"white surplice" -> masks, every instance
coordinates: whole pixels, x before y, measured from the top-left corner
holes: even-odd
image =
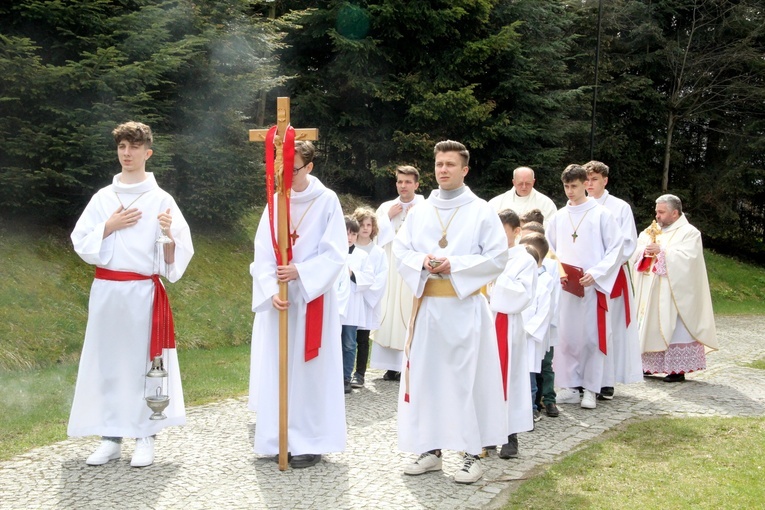
[[[559,307],[558,342],[553,362],[557,385],[566,388],[581,386],[598,394],[602,386],[605,358],[599,347],[597,301],[596,290],[609,296],[619,271],[622,243],[622,237],[617,223],[612,214],[593,199],[588,198],[584,203],[574,206],[570,204],[563,208],[554,216],[546,233],[550,245],[561,262],[582,268],[584,272],[592,275],[595,281],[594,285],[585,288],[585,296],[581,298],[565,291],[561,293]],[[611,333],[609,314],[606,312],[606,340]],[[577,238],[571,237],[576,232]]]
[[[603,387],[613,387],[615,383],[630,383],[641,382],[643,378],[636,314],[635,298],[631,283],[631,272],[629,266],[629,262],[637,246],[637,232],[633,213],[628,203],[612,195],[605,189],[603,195],[595,200],[610,211],[616,220],[623,236],[623,242],[620,260],[621,267],[620,271],[624,273],[627,283],[627,296],[620,296],[614,299],[609,299],[609,312],[612,330],[612,341],[607,348],[609,353],[606,358],[603,382]],[[625,299],[629,302],[630,323],[627,327]]]
[[[387,282],[381,304],[381,314],[380,325],[370,336],[373,341],[371,350],[370,363],[371,368],[400,371],[403,358],[403,351],[406,338],[406,331],[411,313],[413,300],[412,294],[399,275],[392,249],[394,238],[414,206],[424,201],[423,195],[415,195],[411,202],[404,203],[398,198],[382,203],[376,212],[379,231],[375,243],[384,250],[388,265]],[[388,215],[390,208],[397,204],[402,204],[403,210],[391,219]]]
[[[386,291],[388,276],[388,263],[386,253],[381,247],[374,243],[368,245],[364,246],[357,245],[357,250],[362,250],[368,253],[368,265],[371,269],[374,276],[374,280],[370,286],[364,291],[363,295],[364,305],[366,309],[366,323],[358,329],[373,331],[377,330],[380,326],[382,318],[383,299]]]
[[[543,355],[553,347],[558,346],[558,335],[559,305],[561,292],[560,277],[560,265],[557,257],[551,257],[549,251],[547,257],[543,260],[544,272],[546,275],[545,279],[549,278],[552,283],[550,285],[550,315],[549,326],[543,348],[544,352]]]
[[[362,327],[367,324],[368,319],[367,314],[367,308],[364,301],[364,295],[371,287],[375,282],[374,268],[369,259],[369,253],[354,246],[354,248],[349,254],[346,263],[345,272],[349,270],[353,272],[353,277],[348,273],[350,290],[344,310],[341,314],[341,324],[344,326],[351,326]]]
[[[538,275],[534,298],[530,306],[523,311],[525,335],[527,341],[528,361],[527,372],[541,373],[541,366],[543,358],[550,347],[550,336],[551,322],[554,310],[553,303],[554,290],[560,287],[559,278],[554,281],[544,266],[538,269]]]
[[[402,278],[415,296],[421,298],[429,273],[422,267],[427,254],[448,258],[452,272],[447,276],[456,293],[456,297],[422,297],[416,318],[408,354],[408,374],[402,373],[398,412],[398,434],[400,450],[417,453],[440,448],[479,454],[483,445],[504,444],[507,436],[506,414],[493,317],[487,302],[479,290],[502,273],[507,260],[507,240],[497,214],[466,187],[463,193],[449,200],[440,198],[441,190],[434,190],[426,201],[413,209],[395,239],[393,248]],[[438,247],[443,232],[438,215],[445,225],[451,222],[447,231],[447,247]],[[407,388],[409,401],[404,401]]]
[[[176,349],[164,349],[164,354],[168,376],[165,387],[170,398],[165,420],[150,420],[151,411],[144,400],[146,396],[155,395],[155,388],[163,379],[144,377],[150,368],[149,349],[152,318],[154,283],[150,280],[128,281],[111,281],[95,279],[91,288],[87,325],[68,430],[70,436],[148,437],[169,426],[185,424],[185,409]],[[194,253],[189,227],[173,198],[158,186],[153,174],[148,172],[144,182],[122,185],[117,174],[112,184],[98,191],[85,208],[71,235],[75,251],[86,263],[112,270],[139,273],[144,275],[161,274],[173,283],[181,278]],[[160,232],[157,216],[169,209],[172,216],[171,232],[175,241],[175,262],[166,266],[156,242]],[[143,214],[136,225],[116,231],[103,239],[105,223],[120,206],[138,209]]]
[[[533,188],[528,196],[522,197],[518,196],[513,186],[510,190],[489,200],[489,205],[497,212],[507,209],[513,210],[519,217],[531,210],[538,209],[542,212],[544,219],[544,225],[547,226],[552,217],[557,213],[557,208],[554,203],[550,198]]]
[[[292,192],[290,214],[299,236],[293,248],[293,260],[300,277],[288,284],[289,309],[288,314],[288,450],[292,455],[319,454],[344,450],[346,442],[345,402],[344,398],[340,316],[336,294],[338,276],[344,268],[348,250],[347,235],[342,211],[337,195],[310,174],[308,188],[301,192]],[[264,210],[255,238],[255,258],[249,269],[253,277],[253,310],[256,314],[253,329],[249,408],[257,412],[254,446],[255,453],[267,455],[278,453],[279,435],[279,311],[273,307],[271,299],[278,291],[275,256],[267,220],[268,212]],[[305,362],[306,303],[324,295],[322,341],[318,356]]]
[[[509,356],[506,392],[506,402],[508,426],[508,435],[533,429],[533,416],[529,364],[530,357],[522,313],[532,305],[536,291],[537,281],[537,265],[532,256],[526,251],[525,246],[519,245],[508,250],[508,262],[503,272],[491,287],[490,307],[494,312],[508,314],[508,330],[506,338],[497,338],[498,342],[507,342]]]

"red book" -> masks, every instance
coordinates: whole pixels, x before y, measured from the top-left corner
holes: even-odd
[[[562,289],[581,298],[584,297],[584,287],[581,285],[580,280],[584,275],[584,271],[582,268],[561,262],[562,267],[567,275],[567,279],[562,279]]]

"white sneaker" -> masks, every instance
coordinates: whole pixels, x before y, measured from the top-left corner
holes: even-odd
[[[150,436],[150,437],[136,439],[136,446],[132,457],[131,464],[132,467],[145,467],[151,465],[154,460],[154,438]]]
[[[579,404],[581,400],[581,395],[579,391],[575,388],[562,388],[558,393],[557,391],[556,402],[559,404]]]
[[[581,402],[581,407],[588,409],[595,409],[597,404],[596,403],[596,393],[585,389],[583,395]]]
[[[86,463],[88,465],[101,465],[105,464],[111,460],[115,460],[121,458],[121,442],[104,439],[103,438],[98,448],[87,458]]]
[[[420,455],[416,461],[404,467],[404,473],[408,475],[419,475],[427,472],[441,470],[442,468],[442,458],[433,453],[427,452]]]
[[[480,459],[472,455],[465,453],[464,455],[462,468],[454,473],[454,480],[456,483],[471,484],[479,480],[483,475],[483,471]]]

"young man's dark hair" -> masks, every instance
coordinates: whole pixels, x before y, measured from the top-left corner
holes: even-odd
[[[510,209],[505,209],[499,212],[499,216],[500,220],[503,225],[507,225],[513,229],[520,228],[521,224],[520,219],[514,211]]]
[[[549,244],[544,236],[544,235],[533,233],[532,234],[528,234],[521,238],[520,244],[529,245],[535,248],[539,254],[540,258],[545,258],[549,250]]]
[[[583,183],[587,181],[587,171],[580,165],[575,164],[571,164],[566,167],[562,173],[561,178],[562,182],[569,183],[577,180],[583,182]]]
[[[462,158],[463,162],[463,166],[469,166],[469,162],[470,156],[469,152],[465,146],[461,143],[456,141],[450,140],[446,140],[437,143],[434,148],[434,154],[445,152],[458,152]]]
[[[346,215],[344,218],[347,231],[351,233],[357,233],[360,231],[360,227],[358,221],[352,217]]]

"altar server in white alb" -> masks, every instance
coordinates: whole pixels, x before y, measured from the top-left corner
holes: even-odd
[[[638,303],[638,317],[643,369],[648,374],[665,373],[664,382],[672,383],[685,381],[685,373],[706,369],[706,351],[718,349],[711,297],[704,257],[700,231],[690,224],[682,210],[682,203],[677,196],[666,194],[656,199],[656,220],[660,229],[653,240],[647,230],[641,233],[638,240],[638,247],[634,255],[635,286]]]
[[[254,444],[254,452],[264,455],[277,455],[279,450],[279,310],[288,310],[288,418],[288,450],[291,455],[290,464],[293,468],[305,468],[317,464],[324,453],[344,451],[346,441],[346,430],[340,315],[337,296],[338,278],[345,265],[348,249],[347,235],[342,210],[337,196],[312,175],[315,148],[309,141],[296,141],[290,211],[290,237],[293,241],[291,263],[278,266],[273,246],[267,210],[262,216],[255,237],[255,255],[250,270],[253,280],[253,310],[256,314],[253,328],[249,408],[257,413]],[[279,299],[279,281],[288,282],[288,301]],[[279,218],[276,209],[273,218]]]
[[[366,251],[357,249],[356,242],[360,228],[357,220],[350,216],[344,218],[346,227],[348,244],[348,256],[346,260],[346,266],[350,283],[350,292],[346,303],[342,306],[341,317],[341,336],[342,342],[344,390],[345,394],[352,393],[351,381],[354,363],[356,359],[357,341],[357,329],[367,324],[367,309],[364,299],[364,294],[375,282],[374,266],[369,261],[369,255]]]
[[[518,442],[517,433],[533,430],[534,426],[533,418],[531,388],[529,371],[531,353],[527,342],[522,313],[532,305],[536,291],[537,279],[537,263],[523,245],[515,245],[521,230],[519,217],[514,211],[507,209],[500,212],[499,216],[507,238],[508,261],[504,270],[490,287],[490,307],[495,313],[495,325],[497,337],[508,423],[507,439],[502,446],[499,453],[500,458],[506,459],[518,457]]]
[[[455,472],[454,480],[459,483],[472,483],[481,478],[483,471],[479,458],[483,445],[503,444],[507,437],[507,417],[493,316],[481,289],[501,274],[507,261],[507,240],[497,214],[463,183],[468,172],[469,152],[460,142],[442,141],[435,145],[435,176],[439,186],[426,201],[413,209],[394,241],[393,249],[402,278],[418,299],[411,316],[406,350],[406,368],[401,379],[398,410],[398,434],[400,450],[420,454],[419,458],[404,468],[405,474],[414,476],[442,468],[442,448],[464,452],[461,468]]]
[[[122,171],[114,176],[112,184],[98,191],[84,210],[71,235],[75,251],[84,261],[97,267],[90,295],[88,321],[68,428],[68,436],[100,435],[102,439],[100,446],[85,460],[88,465],[99,465],[121,458],[122,437],[136,438],[136,446],[130,463],[134,467],[148,466],[154,462],[154,436],[165,427],[185,424],[185,412],[180,373],[173,335],[158,337],[160,331],[172,331],[172,320],[160,274],[173,283],[181,278],[192,257],[193,249],[189,227],[173,198],[158,186],[153,173],[146,172],[146,161],[151,157],[153,136],[149,126],[135,121],[118,125],[113,134]],[[146,404],[147,388],[146,374],[151,367],[150,354],[154,350],[162,354],[168,375],[166,390],[170,398],[165,420],[149,420],[152,412]],[[162,230],[172,241],[167,244],[156,244]],[[152,343],[153,315],[166,319],[155,328]]]
[[[614,394],[614,383],[630,384],[643,381],[634,294],[632,289],[629,262],[637,246],[637,234],[634,217],[631,208],[627,202],[612,195],[606,188],[609,177],[609,167],[600,161],[590,161],[583,166],[588,174],[587,189],[588,195],[610,211],[616,220],[623,236],[623,242],[620,260],[620,269],[613,289],[610,294],[609,309],[612,331],[612,341],[608,347],[609,351],[604,372],[603,386],[597,397],[602,400],[611,400]]]
[[[371,368],[386,369],[384,380],[399,380],[403,358],[403,353],[406,337],[406,332],[412,308],[412,293],[403,281],[398,271],[398,265],[394,258],[392,247],[396,234],[403,225],[413,207],[424,200],[423,196],[415,193],[419,186],[419,171],[415,167],[403,165],[396,168],[396,185],[398,197],[380,205],[376,212],[379,232],[375,239],[376,244],[384,249],[388,263],[388,272],[386,288],[382,303],[382,315],[379,328],[371,334],[373,340],[370,364]]]
[[[584,296],[580,297],[569,291],[561,292],[559,307],[558,343],[553,362],[557,384],[562,388],[557,397],[557,403],[581,403],[581,407],[591,409],[596,408],[596,396],[602,386],[610,327],[608,309],[608,300],[620,269],[622,238],[618,225],[612,214],[593,199],[586,196],[587,172],[582,166],[573,164],[567,167],[561,175],[568,202],[552,219],[546,233],[550,246],[561,262],[567,274],[566,279],[576,278],[566,264],[581,269],[583,276],[577,280],[583,289]],[[577,387],[584,387],[581,400]]]
[[[364,305],[366,309],[366,324],[362,327],[358,327],[356,335],[357,344],[356,361],[356,369],[351,380],[351,388],[360,388],[364,386],[366,370],[369,356],[369,339],[371,331],[376,331],[381,325],[383,301],[388,279],[388,266],[387,257],[384,250],[373,241],[378,234],[379,230],[375,211],[366,207],[360,207],[354,211],[353,216],[359,224],[359,232],[355,245],[358,250],[368,253],[369,257],[369,262],[374,274],[374,282],[363,294]]]

